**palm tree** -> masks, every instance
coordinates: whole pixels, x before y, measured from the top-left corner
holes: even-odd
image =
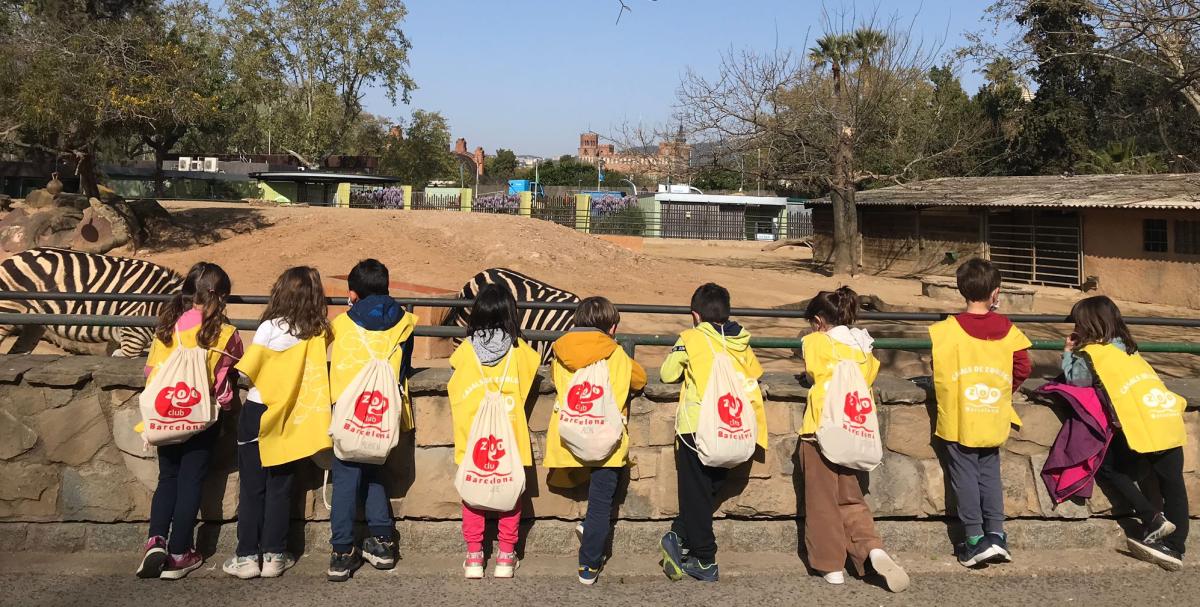
[[[835,95],[840,95],[841,89],[843,67],[854,58],[854,39],[851,35],[839,34],[827,34],[817,40],[817,46],[810,48],[809,57],[812,62],[819,67],[830,66]]]
[[[860,28],[850,36],[855,57],[863,67],[870,67],[877,54],[884,48],[888,41],[888,37],[885,32],[871,28]]]

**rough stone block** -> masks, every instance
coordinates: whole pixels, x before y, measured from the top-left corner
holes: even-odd
[[[1001,477],[1003,486],[1005,513],[1007,517],[1041,515],[1041,506],[1038,500],[1030,459],[1026,456],[1001,450],[1000,454],[1001,464]]]
[[[131,388],[140,390],[145,387],[145,358],[123,358],[115,357],[101,365],[98,365],[92,373],[92,379],[101,389],[122,388]]]
[[[740,491],[726,499],[720,508],[720,512],[730,516],[747,517],[767,517],[792,516],[796,515],[797,499],[796,492],[791,479],[782,477],[771,479],[751,479]]]
[[[886,448],[897,453],[924,460],[936,457],[931,444],[931,423],[927,409],[923,406],[912,405],[910,406],[888,406],[884,408],[886,420],[884,435]]]
[[[651,415],[648,437],[649,445],[656,446],[673,445],[676,437],[675,423],[676,419],[676,406],[662,405]]]
[[[119,524],[117,525],[87,525],[87,531],[85,543],[86,551],[101,553],[124,553],[143,545],[147,538],[148,525],[142,524]]]
[[[1185,484],[1188,496],[1189,513],[1192,518],[1200,516],[1200,476],[1193,474],[1185,475]]]
[[[1195,473],[1200,465],[1200,417],[1194,413],[1184,415],[1187,437],[1186,443],[1183,448],[1184,450],[1184,473]]]
[[[0,459],[11,459],[28,451],[36,444],[38,437],[37,433],[16,418],[6,410],[0,409]]]
[[[71,401],[74,395],[75,391],[71,389],[65,389],[35,386],[21,384],[12,386],[4,386],[4,392],[3,407],[18,417],[35,415],[45,410],[60,407]]]
[[[937,459],[921,459],[924,500],[924,513],[930,515],[936,515],[946,512],[946,488],[943,468]]]
[[[25,373],[31,369],[40,368],[62,357],[54,355],[2,355],[0,359],[0,383],[14,383],[22,379]]]
[[[1009,451],[1026,455],[1032,455],[1038,453],[1045,453],[1053,443],[1062,425],[1058,417],[1050,407],[1035,404],[1021,403],[1013,405],[1022,422],[1021,430],[1013,430],[1010,435],[1010,440],[1006,443],[1006,447]]]
[[[147,491],[153,492],[157,487],[159,467],[156,459],[144,459],[122,452],[123,463],[133,477],[138,480]]]
[[[794,433],[798,429],[794,427],[793,416],[793,404],[788,402],[768,401],[763,404],[766,414],[767,428],[770,435],[785,435]]]
[[[413,450],[412,481],[400,500],[393,500],[395,516],[408,517],[452,519],[461,517],[461,500],[454,486],[453,481],[457,468],[453,460],[453,447],[427,447]]]
[[[453,423],[449,400],[447,396],[433,396],[423,395],[412,398],[415,422],[415,429],[417,445],[423,447],[453,445]]]
[[[110,430],[99,403],[98,397],[94,391],[85,391],[68,405],[54,409],[46,410],[34,417],[34,423],[48,460],[76,466],[86,463],[106,444],[111,440]]]
[[[3,480],[0,484],[0,518],[10,519],[28,517],[40,519],[53,515],[56,511],[59,477],[58,467],[40,464],[10,463],[0,462],[0,476]]]
[[[876,515],[901,516],[916,516],[922,514],[924,497],[916,488],[921,486],[921,467],[916,460],[896,453],[885,452],[881,465],[869,473],[868,491],[866,501]]]
[[[572,519],[581,518],[586,507],[587,483],[571,489],[550,487],[547,481],[549,470],[544,468],[526,468],[526,490],[523,498],[524,502],[522,516],[526,517]]]
[[[654,480],[653,501],[659,517],[675,517],[678,513],[677,477],[674,456],[674,448],[670,446],[660,448],[657,470],[657,476]]]
[[[763,380],[767,386],[766,391],[769,399],[778,401],[797,402],[806,400],[808,395],[808,389],[801,384],[796,376],[785,376],[786,379],[779,378],[777,374],[768,374]]]
[[[553,396],[540,396],[534,403],[533,408],[528,417],[528,424],[530,431],[539,432],[545,432],[548,428],[550,417],[554,414],[555,400]]]
[[[638,417],[650,414],[652,412],[660,405],[644,397],[635,397],[630,404],[630,413],[631,417]]]
[[[101,522],[111,522],[123,520],[131,514],[140,510],[148,510],[145,488],[123,467],[104,465],[93,465],[81,469],[63,468],[60,504],[64,519]]]
[[[666,384],[655,379],[648,383],[643,392],[644,397],[657,402],[664,402],[678,399],[681,388],[681,384]]]
[[[446,368],[428,368],[424,369],[418,369],[409,379],[409,390],[413,395],[417,395],[431,393],[440,393],[444,395],[446,391],[446,387],[452,374],[452,369]]]
[[[924,403],[926,398],[926,392],[910,381],[890,375],[879,375],[872,386],[878,397],[878,402],[889,404],[917,404]]]
[[[649,448],[635,447],[630,450],[630,477],[632,481],[655,479],[657,475],[660,449],[656,448]]]
[[[78,386],[87,380],[91,378],[96,369],[112,360],[111,358],[91,356],[68,356],[59,358],[26,371],[23,377],[24,381],[32,385],[37,385],[59,387],[71,387]]]
[[[778,466],[778,470],[781,475],[791,477],[794,473],[794,469],[798,458],[797,451],[797,447],[799,439],[799,435],[793,434],[792,435],[783,437],[776,439],[772,439],[770,446],[770,451],[774,453],[775,460]]]
[[[87,529],[87,524],[46,523],[29,525],[26,540],[26,550],[41,552],[75,552],[81,550],[85,544]]]
[[[112,423],[112,434],[115,445],[124,453],[141,459],[152,459],[156,457],[155,447],[147,447],[140,433],[135,431],[135,427],[141,420],[140,409],[127,407],[118,410],[113,414]]]
[[[0,552],[5,552],[14,553],[25,549],[25,545],[29,524],[27,523],[0,523]]]

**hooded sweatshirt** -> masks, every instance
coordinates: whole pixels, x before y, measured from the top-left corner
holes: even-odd
[[[842,360],[850,360],[856,362],[868,386],[872,385],[877,376],[880,364],[873,354],[873,339],[866,330],[839,325],[824,332],[814,332],[802,338],[802,351],[806,371],[812,379],[812,386],[809,391],[800,434],[805,435],[815,434],[819,426],[825,403],[828,385],[832,378],[837,363]]]
[[[965,313],[957,314],[955,318],[964,331],[973,338],[992,341],[1004,339],[1008,335],[1013,323],[1005,316],[989,310],[986,314]],[[1012,391],[1015,393],[1030,376],[1032,371],[1031,359],[1028,350],[1020,350],[1013,353]]]
[[[469,341],[480,363],[485,366],[494,366],[502,360],[512,347],[512,337],[504,330],[497,328],[477,330],[469,336]]]
[[[575,328],[553,343],[554,358],[551,364],[551,371],[557,392],[555,412],[551,413],[547,433],[544,465],[548,468],[571,468],[588,466],[611,467],[622,467],[628,464],[628,434],[624,432],[620,444],[604,462],[580,462],[559,439],[557,412],[573,380],[576,371],[602,360],[608,360],[609,376],[609,387],[623,417],[627,416],[630,393],[644,387],[647,379],[645,371],[638,363],[630,358],[606,332],[592,328]]]
[[[335,402],[349,386],[372,357],[386,358],[402,385],[406,387],[406,378],[401,375],[407,354],[404,345],[410,338],[417,320],[416,316],[407,312],[388,295],[372,295],[359,300],[353,304],[347,312],[336,317],[331,324],[333,339],[330,356],[330,396]],[[400,431],[406,431],[412,428],[411,407],[406,389],[401,389],[402,397]]]
[[[680,434],[693,434],[698,426],[700,405],[713,362],[713,352],[723,347],[732,359],[734,370],[746,380],[745,389],[752,402],[758,421],[758,444],[765,449],[767,445],[767,429],[762,394],[757,380],[762,376],[763,371],[749,343],[751,334],[735,322],[729,321],[722,325],[706,322],[683,332],[664,361],[660,371],[661,380],[666,383],[683,382],[676,422],[676,431]]]
[[[507,336],[482,336],[478,339],[474,336],[460,345],[449,359],[453,370],[448,389],[453,426],[456,464],[460,463],[466,449],[472,424],[485,395],[488,391],[499,391],[509,406],[509,417],[524,467],[532,465],[532,454],[525,408],[542,357],[522,339],[517,339],[514,345]],[[506,340],[513,345],[493,358],[498,351],[498,344]]]

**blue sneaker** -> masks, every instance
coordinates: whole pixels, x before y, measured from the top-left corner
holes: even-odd
[[[578,579],[581,584],[586,585],[593,585],[597,580],[600,570],[585,566],[580,566],[578,569]]]
[[[717,582],[719,578],[718,566],[715,561],[706,565],[698,559],[694,558],[689,558],[684,561],[682,569],[686,574],[699,581],[708,582]]]
[[[681,580],[684,576],[683,566],[685,561],[683,554],[682,543],[678,535],[672,531],[668,531],[660,541],[660,548],[662,557],[661,562],[663,570],[667,577],[673,581]]]
[[[991,546],[991,556],[987,557],[989,562],[999,563],[1000,562],[1008,563],[1012,562],[1012,557],[1007,544],[1007,537],[1005,532],[990,532],[986,534],[985,539]]]
[[[968,540],[956,545],[955,552],[959,564],[968,567],[973,567],[985,564],[990,559],[997,555],[990,541],[985,536],[978,539],[977,543],[971,544]]]

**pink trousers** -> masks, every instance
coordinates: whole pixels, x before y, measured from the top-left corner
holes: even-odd
[[[492,512],[471,507],[463,502],[462,509],[462,530],[464,539],[470,552],[477,552],[482,550],[486,516]],[[492,513],[498,515],[498,529],[499,551],[503,553],[513,553],[519,538],[519,529],[521,509],[521,504],[519,500],[517,506],[511,511],[503,513]]]

